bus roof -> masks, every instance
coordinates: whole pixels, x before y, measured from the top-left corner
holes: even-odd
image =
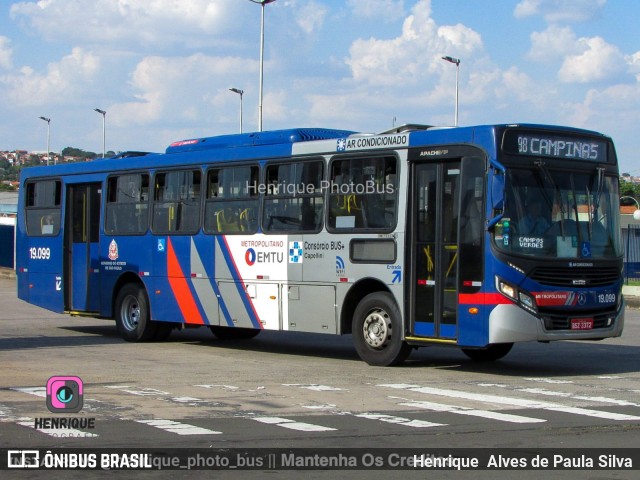
[[[89,162],[62,164],[53,167],[45,166],[30,167],[22,170],[20,179],[42,176],[50,176],[83,173],[97,173],[130,168],[163,168],[185,163],[198,163],[206,158],[206,161],[227,161],[274,158],[278,156],[329,153],[339,151],[337,142],[348,139],[402,136],[402,143],[366,142],[366,148],[372,150],[389,147],[395,145],[404,148],[420,145],[443,144],[454,143],[459,144],[479,142],[487,149],[495,152],[498,148],[496,132],[508,128],[523,128],[608,137],[598,132],[562,126],[530,124],[511,124],[473,125],[458,127],[439,127],[416,124],[402,125],[380,133],[366,133],[346,130],[323,128],[297,128],[197,138],[177,141],[168,146],[165,153],[153,153],[138,151],[124,152],[111,158],[93,160]],[[113,163],[125,160],[125,165],[121,166]]]
[[[354,131],[319,128],[299,128],[295,129],[289,129],[217,136],[177,141],[171,144],[166,150],[167,154],[215,149],[249,147],[280,144],[289,144],[310,141],[343,138],[355,133]]]

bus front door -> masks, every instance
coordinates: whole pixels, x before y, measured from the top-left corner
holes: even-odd
[[[101,183],[92,183],[90,184],[72,184],[67,186],[66,198],[65,253],[65,308],[70,311],[93,313],[100,311],[99,298],[99,236]]]
[[[439,163],[413,163],[412,168],[412,189],[410,250],[411,280],[409,295],[412,321],[411,330],[412,335],[455,341],[461,341],[459,308],[461,296],[478,292],[482,285],[483,226],[484,158],[477,156],[467,156]]]
[[[424,163],[414,164],[414,196],[413,200],[414,236],[415,245],[411,250],[414,256],[412,263],[415,267],[412,281],[413,291],[413,334],[420,336],[453,339],[457,338],[457,299],[456,282],[458,267],[458,213],[460,173],[460,160],[446,163]]]

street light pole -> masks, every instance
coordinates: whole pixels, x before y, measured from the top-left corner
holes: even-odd
[[[256,3],[261,5],[261,31],[260,54],[260,61],[259,92],[258,119],[258,130],[262,132],[262,121],[263,99],[263,76],[264,54],[264,27],[265,9],[265,5],[271,3],[275,2],[275,0],[250,0],[251,2]]]
[[[458,103],[459,81],[459,67],[461,60],[457,58],[454,58],[450,56],[443,56],[442,59],[448,62],[452,63],[456,65],[456,78],[455,101],[455,109],[454,122],[454,126],[458,126]]]
[[[47,117],[41,116],[39,118],[47,123],[47,166],[49,165],[50,157],[50,123],[51,119]]]
[[[103,153],[102,158],[104,159],[105,158],[106,150],[106,114],[107,112],[98,108],[94,108],[94,112],[95,111],[101,114],[103,118]]]
[[[634,219],[638,221],[640,221],[640,203],[634,197],[630,196],[622,196],[621,195],[620,200],[625,199],[630,199],[634,201],[636,205],[637,209],[636,210],[633,214]]]
[[[240,132],[242,135],[243,131],[243,98],[244,90],[233,87],[232,87],[228,89],[230,91],[240,95]]]

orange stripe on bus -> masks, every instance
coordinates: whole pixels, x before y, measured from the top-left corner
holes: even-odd
[[[171,239],[167,238],[167,258],[168,280],[181,312],[185,323],[205,324],[202,318],[188,284],[172,247]]]

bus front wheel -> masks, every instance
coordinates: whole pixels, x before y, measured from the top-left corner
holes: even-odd
[[[407,358],[412,348],[404,342],[402,338],[403,327],[400,312],[392,295],[386,292],[377,292],[368,295],[361,300],[354,313],[352,331],[355,348],[360,358],[370,365],[377,366],[389,366],[401,364]]]
[[[150,321],[149,304],[146,292],[143,288],[135,284],[126,284],[119,292],[116,299],[116,304],[115,317],[117,329],[122,338],[127,341],[134,342],[148,341],[154,339],[157,332],[157,323]]]
[[[495,361],[500,359],[507,355],[513,347],[513,343],[503,343],[501,344],[494,344],[484,349],[462,349],[463,353],[471,359],[475,361],[484,362]]]

